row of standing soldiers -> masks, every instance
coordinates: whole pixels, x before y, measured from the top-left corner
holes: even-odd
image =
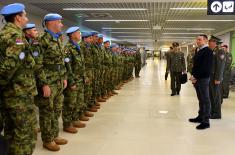
[[[2,8],[1,13],[6,21],[6,24],[0,32],[0,77],[1,99],[0,123],[1,129],[4,129],[4,137],[9,145],[9,155],[32,155],[35,145],[38,131],[36,113],[36,105],[39,110],[39,121],[42,139],[44,148],[53,151],[60,151],[59,145],[67,144],[67,140],[59,136],[59,119],[62,111],[63,126],[63,130],[70,133],[76,133],[78,128],[82,128],[86,125],[80,121],[88,121],[89,117],[93,117],[93,112],[97,112],[100,107],[100,102],[104,102],[114,95],[118,93],[114,90],[120,90],[123,84],[133,79],[133,67],[139,68],[139,53],[129,49],[120,48],[115,44],[110,45],[110,41],[103,42],[103,36],[99,35],[95,32],[86,32],[81,35],[79,27],[71,27],[66,32],[69,39],[65,47],[63,43],[62,26],[62,16],[58,14],[47,14],[44,18],[45,31],[39,38],[36,28],[34,24],[27,24],[28,20],[26,14],[24,5],[19,3],[13,3]]]

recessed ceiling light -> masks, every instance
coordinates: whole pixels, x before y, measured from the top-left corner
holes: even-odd
[[[145,21],[143,22],[148,21],[150,20],[105,20],[101,19],[99,20],[95,20],[91,19],[93,20],[86,20],[84,21],[91,22],[140,22]]]
[[[186,30],[199,31],[204,31],[202,30],[208,31],[212,31],[216,29],[210,28],[162,28],[165,30]]]
[[[235,21],[235,20],[166,20],[166,22],[230,22]]]
[[[181,8],[170,8],[170,10],[207,10],[207,8],[206,7],[202,8],[204,7],[192,8],[184,7],[186,8],[183,7]]]
[[[139,29],[144,30],[148,30],[151,28],[107,28],[105,27],[101,29],[106,30],[141,30]]]
[[[189,33],[185,32],[187,33],[162,33],[163,35],[176,34],[185,34],[183,35],[188,34],[203,34],[201,32],[193,33]]]
[[[63,10],[70,11],[144,11],[148,9],[144,8],[63,8]]]

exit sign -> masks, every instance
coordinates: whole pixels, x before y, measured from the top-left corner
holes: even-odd
[[[235,15],[235,11],[234,7],[235,3],[235,0],[208,0],[207,13],[209,15]]]

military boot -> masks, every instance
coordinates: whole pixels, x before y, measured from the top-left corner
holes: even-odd
[[[86,126],[87,125],[79,121],[74,121],[73,124],[74,127],[79,128],[85,128]]]
[[[65,139],[58,137],[54,139],[55,143],[58,145],[64,145],[68,143],[69,142]]]
[[[78,119],[81,121],[89,121],[89,118],[84,115],[83,115]]]
[[[51,151],[59,151],[60,150],[60,146],[58,145],[57,145],[54,141],[49,143],[45,143],[44,142],[43,147]]]
[[[66,132],[74,134],[78,132],[76,128],[72,126],[68,127],[64,127],[63,130]]]
[[[88,111],[86,111],[85,114],[85,116],[90,117],[94,117],[94,114]]]

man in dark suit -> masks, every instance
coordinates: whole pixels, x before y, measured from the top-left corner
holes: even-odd
[[[209,118],[210,118],[211,108],[211,103],[209,93],[209,89],[210,75],[212,70],[213,58],[213,51],[207,46],[208,39],[206,35],[199,35],[197,38],[197,43],[199,50],[199,51],[195,53],[195,55],[193,59],[193,62],[192,75],[190,79],[192,82],[195,88],[199,102],[199,113],[197,117],[195,118],[189,119],[190,122],[195,123],[201,123],[195,129],[202,130],[210,127]]]

